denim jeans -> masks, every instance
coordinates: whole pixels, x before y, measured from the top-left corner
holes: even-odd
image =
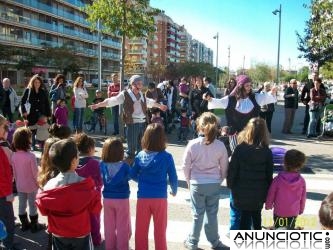
[[[78,130],[82,130],[83,121],[84,117],[84,112],[85,108],[75,108],[74,112],[75,114],[75,120],[73,120],[74,129]]]
[[[7,232],[7,236],[3,241],[5,248],[9,248],[13,247],[13,242],[15,227],[15,220],[14,215],[13,206],[12,202],[10,202],[6,201],[6,197],[1,197],[0,200],[0,219],[4,224],[6,228]]]
[[[211,183],[207,184],[190,184],[191,204],[193,221],[191,233],[189,235],[186,243],[194,249],[196,249],[198,244],[201,230],[204,222],[204,228],[207,240],[210,242],[213,248],[218,246],[220,243],[218,231],[218,222],[217,215],[219,207],[220,191],[220,183]]]
[[[317,129],[317,124],[320,117],[321,111],[321,109],[320,109],[316,111],[309,111],[309,115],[310,119],[308,129],[308,135],[315,135],[317,134],[316,127]]]
[[[119,105],[115,106],[113,106],[112,109],[112,114],[114,129],[114,134],[119,134]]]

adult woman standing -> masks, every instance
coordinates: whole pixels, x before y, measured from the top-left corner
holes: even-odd
[[[53,114],[57,105],[57,101],[61,99],[66,99],[66,90],[65,79],[64,75],[58,73],[54,79],[54,82],[51,87],[49,94],[50,99],[52,103],[51,104],[51,108],[52,114]]]
[[[206,236],[213,249],[217,249],[223,246],[219,239],[217,213],[218,213],[220,194],[220,185],[226,176],[228,167],[228,154],[223,142],[216,140],[219,124],[218,119],[213,113],[205,112],[200,117],[198,121],[198,129],[199,137],[190,141],[185,150],[183,158],[183,168],[185,177],[190,191],[193,220],[192,230],[184,243],[185,247],[189,249],[197,249],[200,233],[205,219],[205,230]]]
[[[43,82],[41,77],[37,74],[30,79],[27,87],[24,92],[21,101],[21,111],[24,118],[28,120],[28,126],[34,126],[37,122],[40,116],[51,117],[51,112],[47,92],[44,88]],[[35,138],[37,130],[32,128],[32,149],[36,150],[35,146],[36,142]],[[28,106],[27,103],[30,103],[30,111],[25,108]]]
[[[195,78],[195,86],[190,95],[190,99],[192,110],[192,112],[195,112],[195,115],[198,117],[204,112],[208,111],[207,102],[207,101],[203,99],[203,95],[206,94],[212,96],[208,88],[207,88],[203,85],[203,81],[202,77],[198,76],[196,77]]]
[[[268,103],[270,104],[266,104],[260,107],[260,111],[259,116],[265,120],[269,133],[271,133],[271,123],[274,111],[275,111],[275,104],[273,103]],[[259,92],[262,93],[269,93],[271,89],[271,83],[269,82],[265,82],[261,91]]]
[[[73,86],[73,90],[75,99],[74,106],[74,121],[73,119],[74,130],[76,130],[76,132],[81,132],[82,130],[83,121],[84,117],[84,111],[86,107],[86,99],[88,98],[88,94],[84,86],[83,78],[79,76],[76,79]]]
[[[316,137],[316,130],[317,124],[319,121],[323,108],[326,97],[326,93],[325,89],[320,87],[320,86],[322,82],[320,78],[316,78],[314,81],[314,87],[310,89],[310,93],[309,112],[310,120],[309,122],[307,138],[314,137]]]
[[[266,198],[269,187],[272,181],[273,171],[273,159],[271,150],[269,148],[269,134],[264,120],[258,117],[250,119],[243,131],[238,136],[238,144],[232,155],[227,176],[227,186],[231,189],[234,205],[240,212],[240,230],[250,230],[252,225],[254,230],[261,230],[261,211]]]
[[[236,86],[237,84],[236,85],[236,80],[234,78],[230,78],[228,82],[227,81],[227,86],[224,92],[224,96],[226,96],[230,94]]]

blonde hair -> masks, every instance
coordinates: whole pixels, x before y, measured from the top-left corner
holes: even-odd
[[[0,114],[0,126],[4,124],[5,123],[7,123],[7,120],[4,116]]]
[[[257,117],[255,118],[250,119],[246,126],[239,134],[237,138],[238,144],[245,143],[249,145],[253,145],[257,147],[267,147],[269,144],[269,133],[267,128],[266,123],[262,118]]]
[[[82,86],[80,87],[83,87],[83,77],[79,76],[79,78],[78,76],[74,82],[73,87],[73,89],[77,88],[81,80],[82,82]]]
[[[43,81],[41,77],[37,74],[33,75],[29,81],[28,86],[27,84],[27,88],[32,89],[34,88],[34,84],[35,80],[39,80],[41,85],[40,84],[40,88],[43,88],[44,84],[43,86]]]
[[[198,132],[202,132],[205,137],[205,144],[208,145],[212,143],[216,138],[218,134],[218,130],[219,120],[217,116],[210,112],[205,112],[198,118],[197,123],[197,128]]]

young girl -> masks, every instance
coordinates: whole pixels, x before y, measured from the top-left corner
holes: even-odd
[[[47,182],[51,179],[58,175],[59,171],[58,169],[53,167],[49,159],[49,150],[52,145],[56,142],[60,140],[59,138],[48,138],[45,142],[42,156],[41,157],[40,167],[37,180],[40,188],[42,190]],[[48,235],[48,247],[47,249],[51,250],[52,248],[52,235],[50,232]]]
[[[13,246],[13,240],[14,236],[15,224],[14,225],[15,220],[13,208],[13,204],[12,203],[14,199],[13,192],[13,177],[12,170],[10,164],[10,157],[11,153],[10,149],[6,146],[1,145],[0,148],[0,183],[0,219],[4,224],[6,228],[7,232],[7,237],[1,241],[6,249],[11,249]],[[8,131],[8,123],[5,117],[0,114],[0,138],[1,142],[6,142],[7,135]]]
[[[265,121],[261,118],[251,118],[244,129],[239,135],[237,139],[238,143],[231,157],[227,178],[227,186],[231,189],[232,197],[232,204],[239,212],[240,218],[236,218],[236,220],[240,220],[239,229],[242,230],[250,230],[252,225],[254,230],[261,230],[261,211],[267,195],[268,189],[272,181],[273,169],[273,159],[271,150],[269,148],[269,133]]]
[[[40,116],[37,122],[34,126],[29,126],[29,129],[32,130],[36,130],[36,139],[40,146],[41,151],[43,151],[45,141],[49,138],[49,132],[50,124],[49,126],[47,117],[42,115],[43,116]]]
[[[213,113],[205,112],[198,119],[197,127],[199,137],[189,142],[185,150],[183,160],[183,166],[184,173],[191,195],[191,204],[193,216],[193,223],[191,231],[184,243],[185,247],[189,249],[197,249],[202,225],[204,218],[208,218],[205,224],[205,230],[206,236],[212,247],[216,249],[223,247],[222,243],[219,239],[217,214],[219,206],[220,192],[220,186],[226,176],[228,167],[228,154],[223,142],[216,139],[218,135],[218,119]]]
[[[87,178],[90,177],[93,179],[97,190],[100,194],[102,185],[102,180],[99,167],[99,161],[94,158],[95,150],[95,140],[83,133],[77,135],[75,139],[80,154],[78,167],[75,170],[79,176]],[[100,214],[90,214],[91,228],[91,234],[94,246],[99,246],[102,242],[100,230]]]
[[[267,196],[265,205],[266,209],[272,209],[274,206],[274,228],[285,228],[289,230],[295,229],[295,223],[298,215],[303,213],[306,199],[306,184],[304,178],[300,175],[299,170],[304,166],[306,159],[305,154],[297,150],[288,150],[285,155],[284,160],[284,167],[285,171],[280,172],[273,180]]]
[[[131,236],[131,231],[130,210],[129,199],[130,191],[128,182],[129,180],[129,176],[130,166],[123,161],[124,155],[124,149],[121,140],[116,138],[111,138],[106,140],[103,146],[102,153],[102,160],[100,164],[100,168],[104,185],[103,192],[104,220],[105,244],[105,250],[118,249],[129,250],[129,240]]]
[[[75,98],[74,109],[74,113],[75,115],[73,121],[74,128],[77,132],[81,132],[82,130],[83,121],[84,117],[84,111],[86,107],[86,99],[88,98],[88,94],[84,86],[83,78],[81,77],[77,77],[75,81],[73,86],[73,90]]]
[[[319,212],[319,216],[320,224],[322,225],[322,229],[325,230],[333,230],[333,192],[328,195],[325,198],[322,202],[321,205]]]
[[[134,164],[130,173],[131,178],[138,182],[138,190],[137,195],[138,197],[136,211],[135,249],[148,249],[148,234],[151,217],[153,217],[154,223],[154,231],[155,249],[163,250],[167,249],[166,235],[167,221],[167,186],[169,178],[171,189],[171,195],[175,196],[177,192],[178,179],[172,155],[165,151],[166,145],[166,139],[164,129],[160,124],[154,123],[148,125],[144,133],[141,143],[142,149],[135,158]]]
[[[30,152],[30,149],[32,137],[32,132],[26,127],[21,127],[16,130],[13,137],[13,146],[16,152],[14,152],[11,158],[14,176],[16,183],[18,193],[19,201],[19,217],[22,224],[20,230],[25,231],[30,228],[32,233],[35,233],[41,230],[45,229],[45,225],[39,224],[38,221],[38,217],[37,208],[35,204],[36,195],[38,190],[37,177],[38,170],[36,158],[34,154]],[[29,221],[26,211],[26,205],[28,201],[29,207],[29,215],[31,223]]]
[[[49,131],[51,137],[55,137],[61,139],[66,139],[70,137],[71,135],[71,129],[67,126],[65,126],[59,125],[55,123],[50,126]]]
[[[57,101],[57,106],[54,112],[54,116],[56,120],[56,124],[66,126],[68,126],[68,110],[67,108],[65,99],[61,99]]]

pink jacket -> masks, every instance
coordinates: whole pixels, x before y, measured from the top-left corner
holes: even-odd
[[[192,183],[200,184],[215,183],[222,183],[224,178],[226,178],[227,174],[228,166],[228,153],[222,141],[216,140],[212,143],[207,146],[204,142],[204,137],[198,137],[198,138],[191,140],[188,144],[185,150],[183,158],[183,169],[186,180]]]
[[[303,213],[305,205],[306,197],[306,184],[304,179],[299,173],[291,172],[287,172],[283,171],[278,174],[273,180],[268,193],[266,200],[266,209],[272,209],[274,206],[274,215],[282,217],[288,217],[297,216]]]
[[[34,154],[28,151],[29,152],[21,151],[16,151],[18,152],[14,152],[11,158],[11,161],[13,169],[14,177],[16,181],[17,191],[19,192],[30,193],[38,190],[37,177],[38,172],[38,168],[36,158]]]

